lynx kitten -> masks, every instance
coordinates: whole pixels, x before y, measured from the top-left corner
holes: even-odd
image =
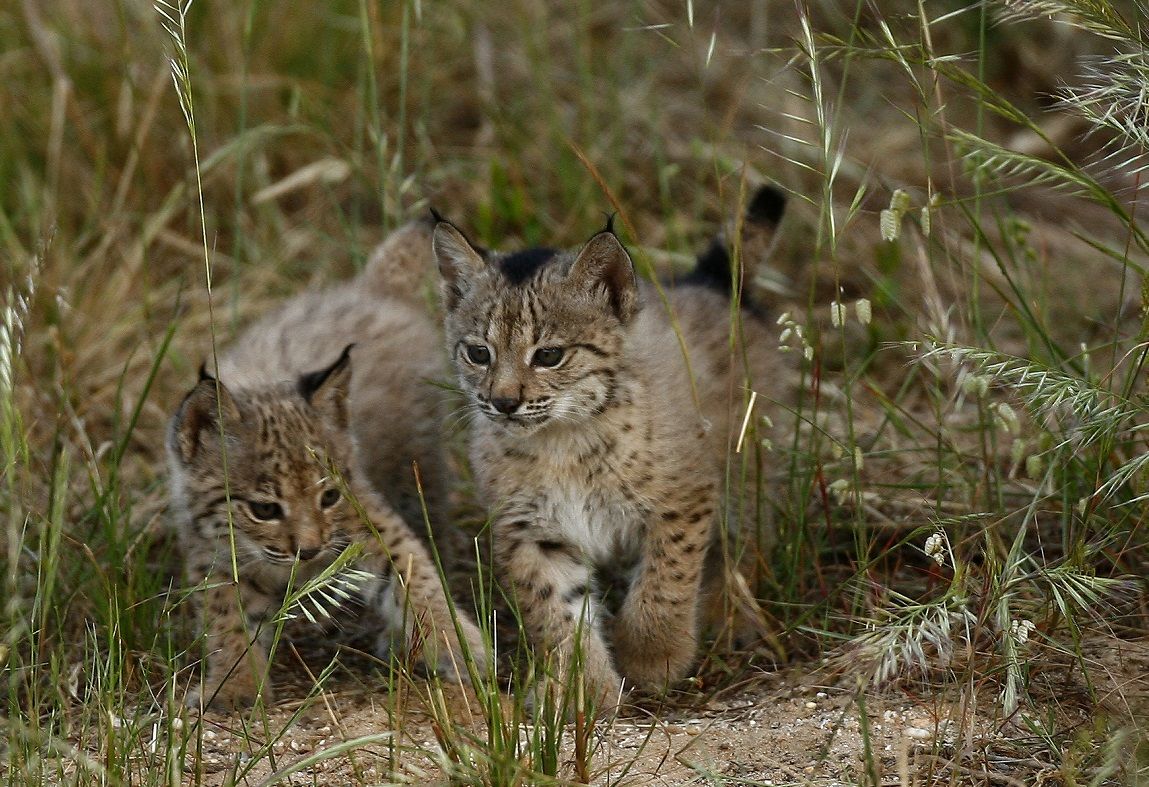
[[[537,650],[556,654],[563,675],[578,652],[589,694],[602,704],[618,700],[624,684],[657,689],[686,675],[696,656],[703,571],[719,523],[721,476],[738,427],[748,371],[758,384],[771,384],[775,366],[771,340],[760,318],[747,314],[741,336],[732,341],[730,319],[731,260],[724,246],[703,255],[695,272],[668,293],[674,323],[651,286],[637,281],[629,255],[609,226],[575,252],[535,249],[509,254],[488,253],[473,246],[455,226],[441,219],[434,231],[434,247],[443,281],[447,342],[463,390],[477,414],[471,430],[471,458],[485,501],[492,509],[496,564],[519,604],[526,632]],[[784,203],[779,192],[764,188],[753,200],[745,220],[744,248],[771,235]],[[605,576],[627,576],[625,595],[614,616],[607,613],[599,593]]]
[[[252,328],[218,362],[218,380],[205,372],[172,419],[168,441],[171,488],[189,584],[203,587],[196,593],[208,639],[201,691],[189,695],[188,704],[234,707],[253,704],[266,669],[268,641],[286,594],[319,574],[353,543],[363,547],[358,567],[374,575],[361,600],[368,614],[380,617],[381,644],[418,641],[430,666],[454,670],[464,664],[452,613],[427,545],[380,495],[381,491],[425,531],[410,463],[418,461],[438,510],[445,478],[437,439],[435,393],[425,381],[437,375],[438,333],[421,311],[403,300],[378,293],[391,265],[402,275],[403,253],[429,247],[428,228],[411,226],[393,236],[381,256],[358,282],[298,297]],[[479,629],[459,613],[460,630],[473,656],[482,659],[485,650]],[[238,569],[238,588],[232,583],[232,549]]]

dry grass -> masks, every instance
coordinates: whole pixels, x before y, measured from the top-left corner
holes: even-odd
[[[799,6],[767,0],[717,6],[658,3],[322,3],[194,2],[184,40],[199,169],[168,61],[179,54],[149,2],[20,1],[0,7],[0,462],[4,618],[0,620],[0,773],[11,783],[179,783],[189,761],[204,783],[262,779],[298,759],[275,749],[294,708],[239,734],[253,764],[204,775],[204,725],[177,730],[170,714],[190,665],[165,518],[162,437],[165,421],[208,351],[286,294],[352,274],[387,230],[433,203],[491,245],[576,244],[598,225],[613,193],[642,256],[665,268],[685,262],[733,209],[745,181],[774,180],[795,195],[767,281],[775,313],[790,312],[815,348],[796,415],[773,426],[780,544],[757,590],[771,637],[756,655],[713,650],[700,670],[701,687],[652,712],[670,726],[714,704],[782,709],[793,686],[839,689],[844,716],[860,720],[861,757],[839,773],[737,768],[737,725],[716,728],[736,743],[721,774],[683,754],[650,760],[600,748],[636,734],[599,728],[581,755],[558,723],[527,718],[492,695],[477,698],[476,721],[447,709],[425,681],[376,664],[325,678],[356,699],[343,715],[320,693],[332,720],[373,707],[406,744],[364,738],[376,776],[353,764],[330,779],[372,784],[384,776],[513,784],[632,770],[715,784],[761,779],[903,783],[1139,783],[1145,779],[1143,655],[1113,660],[1146,637],[1144,472],[1135,467],[1097,495],[1118,469],[1144,456],[1144,243],[1139,226],[1140,142],[1073,111],[1073,102],[1099,108],[1076,59],[1128,46],[1062,23],[1072,15],[999,25],[996,11],[910,3]],[[931,737],[930,757],[873,751],[880,706],[901,699],[954,709],[966,738]],[[1046,370],[1122,411],[1083,438],[1081,407],[1026,401],[1013,389]],[[889,670],[909,695],[857,688],[856,677]],[[882,241],[881,214],[904,191],[899,239]],[[800,676],[780,689],[767,675],[775,660],[793,660]],[[934,531],[949,545],[940,565],[921,551]],[[1002,352],[1027,360],[1011,375],[991,372]],[[384,732],[366,723],[324,741],[352,740]],[[831,325],[831,303],[852,304],[845,327]],[[852,317],[857,298],[872,302],[872,323]],[[1049,97],[1064,80],[1074,87],[1062,108]],[[958,348],[925,357],[927,336]],[[1037,623],[1027,642],[1015,635],[1020,620]],[[1114,4],[1128,19],[1143,19],[1137,7]]]

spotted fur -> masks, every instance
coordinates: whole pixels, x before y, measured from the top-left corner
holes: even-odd
[[[625,684],[658,689],[685,676],[696,658],[703,571],[722,506],[719,481],[738,422],[730,416],[742,403],[747,369],[759,384],[771,385],[775,364],[765,326],[750,314],[744,322],[743,341],[731,338],[728,296],[712,285],[714,258],[706,274],[669,292],[673,320],[651,287],[637,281],[629,255],[610,229],[596,234],[577,252],[490,253],[473,246],[454,225],[441,220],[434,231],[434,246],[443,282],[447,344],[462,388],[474,413],[470,441],[472,463],[493,519],[497,568],[518,601],[527,633],[537,649],[554,654],[564,675],[578,654],[589,692],[604,708],[618,698]],[[602,602],[603,577],[625,576],[624,596],[612,616]],[[676,323],[685,343],[687,364],[675,330]]]
[[[374,576],[356,605],[335,611],[338,625],[380,631],[380,652],[395,644],[419,649],[429,666],[451,672],[464,662],[450,607],[428,547],[414,481],[412,461],[421,464],[424,488],[433,492],[432,517],[441,516],[439,489],[444,483],[435,391],[426,381],[438,368],[438,330],[401,297],[391,299],[377,291],[386,278],[376,260],[361,282],[299,297],[253,327],[219,361],[218,378],[206,371],[173,416],[168,438],[171,493],[186,570],[207,639],[200,689],[190,693],[187,702],[228,708],[251,705],[267,673],[267,653],[275,617],[289,590],[315,577],[353,543],[363,548],[358,567]],[[485,648],[478,628],[460,612],[459,623],[469,651],[481,660]],[[406,522],[379,492],[394,495],[411,520]],[[421,229],[424,261],[430,254],[428,229]],[[445,532],[445,522],[436,522],[438,536]]]

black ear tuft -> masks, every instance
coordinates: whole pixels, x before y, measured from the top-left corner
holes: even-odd
[[[350,352],[356,343],[351,343],[346,346],[334,364],[323,369],[301,375],[297,383],[297,390],[307,403],[312,403],[313,395],[334,375],[340,372],[350,364]]]
[[[617,213],[612,211],[606,215],[606,225],[603,231],[613,234],[616,234],[614,228],[614,223]]]
[[[201,365],[198,374],[198,380],[201,381],[209,380],[214,381],[215,377],[207,371],[207,364],[206,360]]]
[[[749,222],[768,225],[772,227],[777,226],[783,216],[787,200],[785,193],[776,186],[769,184],[760,187],[754,194],[746,208],[745,216]]]
[[[438,223],[446,220],[435,207],[429,205],[429,210],[434,222]]]

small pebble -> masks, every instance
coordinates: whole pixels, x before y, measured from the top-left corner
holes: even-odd
[[[932,737],[932,733],[928,730],[918,727],[908,727],[904,730],[904,734],[908,737],[918,739],[926,739]]]
[[[809,701],[805,703],[806,710],[807,709],[811,710],[817,708],[817,704],[813,701]]]

